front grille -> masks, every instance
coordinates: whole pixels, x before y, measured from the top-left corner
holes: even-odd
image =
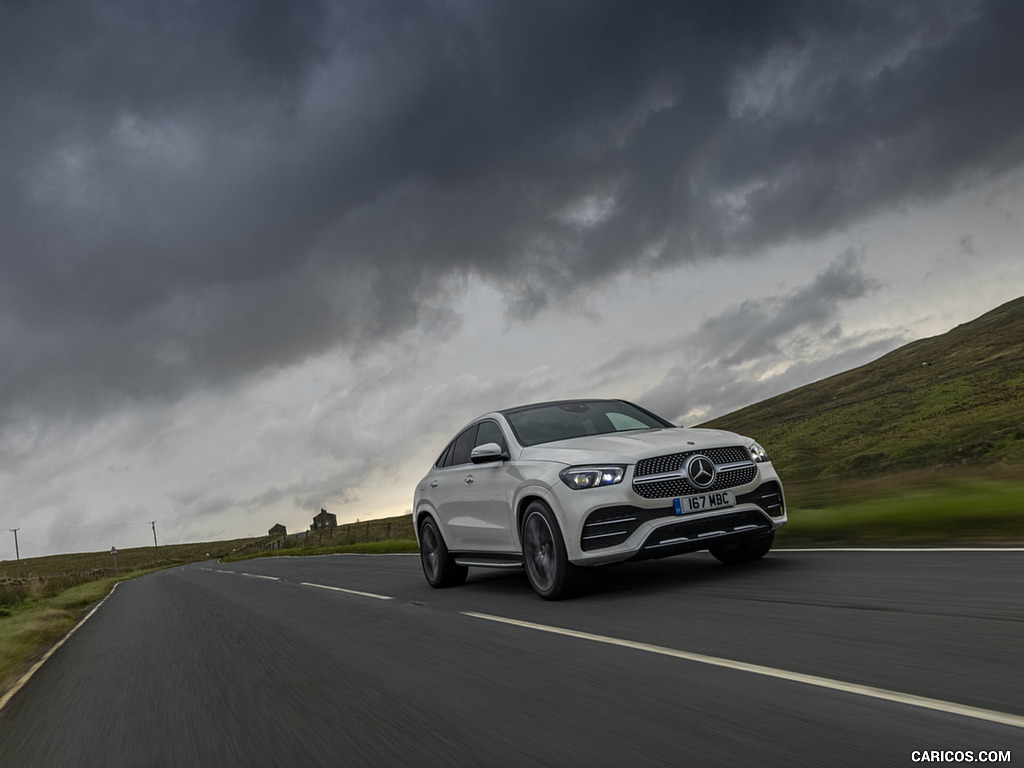
[[[724,471],[718,473],[715,481],[709,488],[697,489],[684,479],[673,479],[643,484],[634,484],[633,489],[638,495],[648,499],[691,495],[697,493],[702,493],[722,490],[746,484],[752,482],[756,476],[756,466],[751,466],[740,469]]]
[[[744,531],[769,530],[771,525],[762,513],[752,510],[748,510],[728,514],[682,521],[657,528],[645,542],[644,549],[652,549],[695,542],[703,538],[713,538],[712,534],[722,535]]]
[[[747,450],[742,445],[704,450],[696,450],[643,459],[637,462],[634,472],[633,489],[638,495],[648,499],[690,495],[722,490],[739,486],[752,482],[757,474],[757,469]],[[682,477],[675,477],[648,483],[635,482],[644,477],[666,473],[681,472],[686,460],[697,453],[706,456],[716,465],[716,477],[714,483],[708,487],[698,488]],[[737,464],[744,466],[730,466],[727,470],[717,468]]]
[[[696,450],[643,459],[637,462],[634,477],[638,477],[680,470],[686,458],[696,454],[705,455],[718,465],[747,461],[751,460],[749,452],[740,446],[704,450]]]

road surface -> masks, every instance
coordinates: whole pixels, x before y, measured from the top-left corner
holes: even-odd
[[[12,699],[0,716],[0,767],[12,766],[478,766],[816,766],[913,765],[920,751],[960,751],[1024,764],[1024,551],[795,551],[777,550],[758,563],[729,568],[702,554],[601,569],[587,594],[570,601],[549,604],[534,597],[522,573],[472,569],[466,586],[436,592],[424,584],[417,556],[327,556],[189,565],[124,583]]]

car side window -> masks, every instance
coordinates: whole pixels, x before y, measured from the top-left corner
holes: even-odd
[[[507,451],[507,444],[503,433],[500,427],[496,422],[487,420],[479,423],[477,435],[474,447],[490,443],[496,443],[501,447],[503,451]]]
[[[475,441],[478,425],[474,424],[463,432],[457,436],[453,444],[453,450],[450,464],[445,466],[454,466],[470,463],[470,455],[472,448],[476,445]]]
[[[451,458],[453,451],[454,441],[447,445],[435,463],[435,467],[441,468],[442,467],[450,466],[451,462]]]

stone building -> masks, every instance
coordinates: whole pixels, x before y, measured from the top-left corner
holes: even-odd
[[[328,512],[324,509],[321,509],[320,513],[314,517],[310,529],[312,531],[328,528],[333,528],[337,526],[337,519],[336,515]]]

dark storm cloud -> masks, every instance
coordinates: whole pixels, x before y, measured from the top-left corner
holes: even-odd
[[[1024,158],[1024,48],[1018,44],[1024,6],[1016,2],[867,4],[863,3],[407,3],[376,1],[344,3],[4,3],[0,9],[0,185],[2,280],[0,287],[0,399],[7,417],[23,408],[93,409],[125,398],[173,398],[192,388],[296,362],[340,343],[357,348],[413,324],[450,323],[450,293],[470,273],[502,288],[512,317],[525,316],[627,270],[654,270],[830,232],[877,211],[944,194],[964,180],[1016,168]],[[773,318],[772,334],[821,310],[809,296]],[[857,290],[837,273],[835,291]]]
[[[727,366],[733,366],[778,354],[778,341],[802,327],[826,328],[834,319],[841,302],[861,297],[880,285],[858,267],[858,254],[848,251],[833,262],[809,284],[782,296],[745,301],[736,308],[703,322],[697,333],[705,359],[714,359]]]

